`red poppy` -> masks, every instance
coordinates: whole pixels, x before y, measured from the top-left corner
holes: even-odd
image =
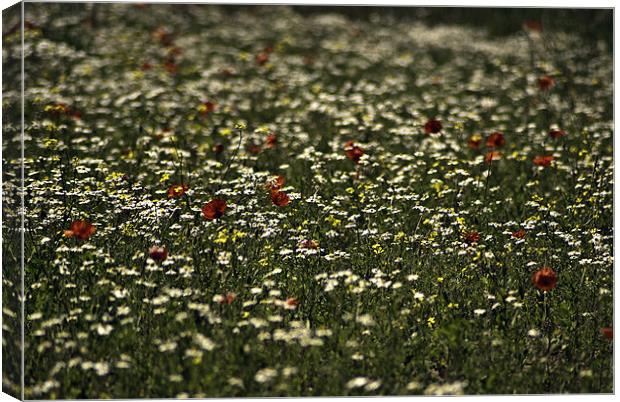
[[[348,158],[356,163],[358,163],[361,158],[364,154],[364,150],[360,147],[357,145],[351,140],[346,142],[344,147],[346,154]]]
[[[541,21],[535,20],[526,20],[528,21],[524,21],[523,26],[524,30],[535,32],[542,32],[542,25]]]
[[[145,62],[141,65],[140,69],[143,71],[147,71],[151,69],[152,67],[151,63],[147,62]]]
[[[546,91],[550,89],[554,86],[555,86],[555,79],[547,75],[544,76],[540,77],[537,82],[538,84],[539,89],[543,91]]]
[[[81,117],[81,113],[78,111],[70,107],[64,103],[56,103],[56,104],[48,106],[44,109],[57,118],[61,116],[66,116],[74,118],[79,120]]]
[[[532,274],[532,282],[534,286],[541,290],[546,292],[551,290],[556,287],[557,283],[557,275],[554,270],[548,267],[544,267]]]
[[[555,139],[563,137],[567,135],[567,134],[564,130],[558,129],[556,130],[550,130],[548,134],[549,136],[550,137]]]
[[[551,163],[554,159],[554,157],[552,156],[537,156],[533,158],[533,161],[534,165],[539,166],[547,167],[551,165]]]
[[[267,62],[269,59],[269,54],[265,52],[262,52],[256,56],[255,60],[258,65],[262,66],[267,63]]]
[[[227,293],[227,294],[217,297],[219,305],[220,304],[225,304],[230,305],[235,300],[236,296],[236,294],[234,293]]]
[[[493,161],[500,160],[502,156],[502,153],[498,151],[491,151],[487,153],[486,154],[484,160],[486,164],[491,164]]]
[[[265,184],[266,189],[272,191],[270,192],[278,191],[283,187],[285,180],[283,176],[274,176],[267,180]]]
[[[173,61],[167,60],[163,65],[164,69],[170,74],[173,75],[177,73],[178,71],[179,66]]]
[[[471,136],[468,141],[468,147],[471,149],[479,149],[480,146],[482,142],[482,136],[479,135],[479,134],[475,134]]]
[[[152,259],[157,262],[161,262],[167,259],[168,255],[168,251],[165,247],[153,246],[149,249],[149,257]]]
[[[609,327],[605,327],[600,329],[601,334],[608,340],[613,340],[613,328]]]
[[[289,204],[290,203],[290,199],[287,194],[283,192],[278,190],[279,191],[272,191],[271,194],[271,200],[274,205],[279,206],[285,206]]]
[[[442,124],[440,121],[433,118],[434,119],[429,119],[424,126],[425,134],[438,133],[442,130]]]
[[[296,307],[299,303],[299,302],[296,298],[292,297],[289,297],[285,302],[287,306],[295,308],[293,307]]]
[[[202,211],[204,218],[210,221],[217,219],[223,216],[227,207],[226,201],[216,198],[207,203],[203,206]]]
[[[497,148],[501,147],[505,144],[505,140],[504,135],[500,132],[494,132],[487,138],[486,145],[489,148]]]
[[[520,229],[512,233],[512,237],[517,239],[521,239],[525,238],[526,234],[525,230],[524,229]]]
[[[468,231],[470,232],[465,232],[463,236],[464,240],[469,244],[478,243],[480,239],[480,235],[478,232],[474,231]]]
[[[155,40],[159,42],[164,46],[169,46],[171,45],[173,41],[171,33],[164,27],[159,26],[161,27],[156,28],[151,34],[154,40]]]
[[[75,237],[81,240],[87,240],[90,236],[94,234],[96,230],[92,224],[85,220],[76,220],[71,223],[70,229],[64,231],[64,237]]]
[[[50,106],[45,109],[51,113],[51,114],[55,116],[59,116],[64,114],[68,114],[69,108],[65,103],[57,103],[55,104]]]
[[[213,145],[212,150],[214,153],[219,155],[220,154],[224,151],[224,147],[223,144],[218,143],[218,144]]]
[[[256,144],[249,144],[246,148],[246,149],[250,154],[254,154],[254,155],[258,154],[262,151],[262,147],[260,145]]]
[[[185,184],[174,184],[169,187],[167,192],[168,198],[177,198],[182,196],[186,193],[189,188],[189,186]]]
[[[306,239],[299,241],[298,247],[301,249],[311,249],[315,250],[318,249],[319,245],[316,241],[307,239]]]
[[[278,143],[276,134],[272,132],[268,135],[267,136],[265,142],[265,147],[269,149],[271,149],[276,148]]]
[[[204,101],[199,107],[199,111],[201,115],[205,116],[214,111],[215,110],[217,105],[215,103],[208,101]]]

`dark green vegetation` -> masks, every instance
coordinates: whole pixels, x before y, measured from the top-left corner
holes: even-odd
[[[6,49],[3,58],[3,94],[12,93],[11,99],[4,99],[2,122],[3,152],[9,158],[3,158],[2,167],[2,192],[3,196],[2,215],[3,224],[2,231],[2,301],[3,313],[2,340],[2,364],[3,370],[2,391],[20,399],[22,395],[21,383],[22,333],[22,306],[20,302],[22,289],[21,260],[22,240],[20,231],[22,222],[19,213],[21,202],[19,190],[21,183],[21,165],[15,161],[21,154],[21,144],[17,133],[21,132],[21,97],[15,95],[21,94],[21,73],[19,60],[9,56],[12,52]],[[15,35],[20,36],[20,24],[21,6],[19,4],[2,11],[3,27],[11,27]],[[14,52],[20,52],[21,46],[12,46]],[[9,58],[14,64],[9,67]],[[9,137],[14,141],[6,141]]]
[[[376,9],[361,17],[321,10],[310,12],[281,7],[146,6],[26,4],[26,305],[25,393],[27,398],[85,398],[257,396],[612,392],[612,344],[600,330],[612,326],[613,248],[612,58],[605,41],[586,34],[551,29],[544,23],[496,36],[475,27],[403,16]],[[15,180],[19,131],[14,124],[3,127],[5,181]],[[15,73],[20,34],[4,35],[4,71]],[[3,111],[12,123],[19,115],[19,91],[5,83]],[[224,212],[202,207],[216,198],[227,203]],[[554,271],[545,278],[533,274],[545,266]],[[15,194],[4,190],[8,205],[15,205]],[[10,236],[10,223],[4,225],[3,238]]]

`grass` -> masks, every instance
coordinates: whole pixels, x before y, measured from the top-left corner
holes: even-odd
[[[434,24],[376,9],[359,18],[325,9],[310,13],[287,7],[148,6],[27,3],[25,41],[25,397],[40,399],[168,397],[562,393],[612,393],[612,342],[605,336],[612,325],[613,247],[612,57],[604,41],[555,29],[524,29],[501,37],[465,24]],[[19,331],[19,242],[20,90],[9,77],[19,77],[20,32],[4,35],[3,167],[4,391],[19,393],[17,338]],[[545,266],[554,270],[546,282],[534,274]],[[224,210],[213,207],[215,198],[226,203]],[[432,131],[432,118],[442,126]]]

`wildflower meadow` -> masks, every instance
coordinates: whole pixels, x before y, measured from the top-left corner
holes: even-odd
[[[23,22],[17,8],[3,11],[3,231],[3,391],[25,399],[174,398],[187,397],[613,393],[613,54],[605,40],[553,27],[552,20],[524,20],[513,33],[497,35],[480,26],[415,18],[375,6],[358,16],[328,7],[175,5],[92,3],[25,3]]]

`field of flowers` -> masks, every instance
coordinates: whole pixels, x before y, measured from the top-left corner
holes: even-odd
[[[377,11],[362,20],[331,12],[300,13],[289,7],[243,7],[27,3],[25,23],[25,235],[25,398],[69,398],[465,394],[613,392],[613,140],[613,56],[603,43],[592,43],[575,34],[551,31],[537,21],[526,21],[520,33],[496,38],[477,28],[398,19]],[[3,242],[4,391],[19,394],[19,294],[20,29],[5,17],[3,40]]]

